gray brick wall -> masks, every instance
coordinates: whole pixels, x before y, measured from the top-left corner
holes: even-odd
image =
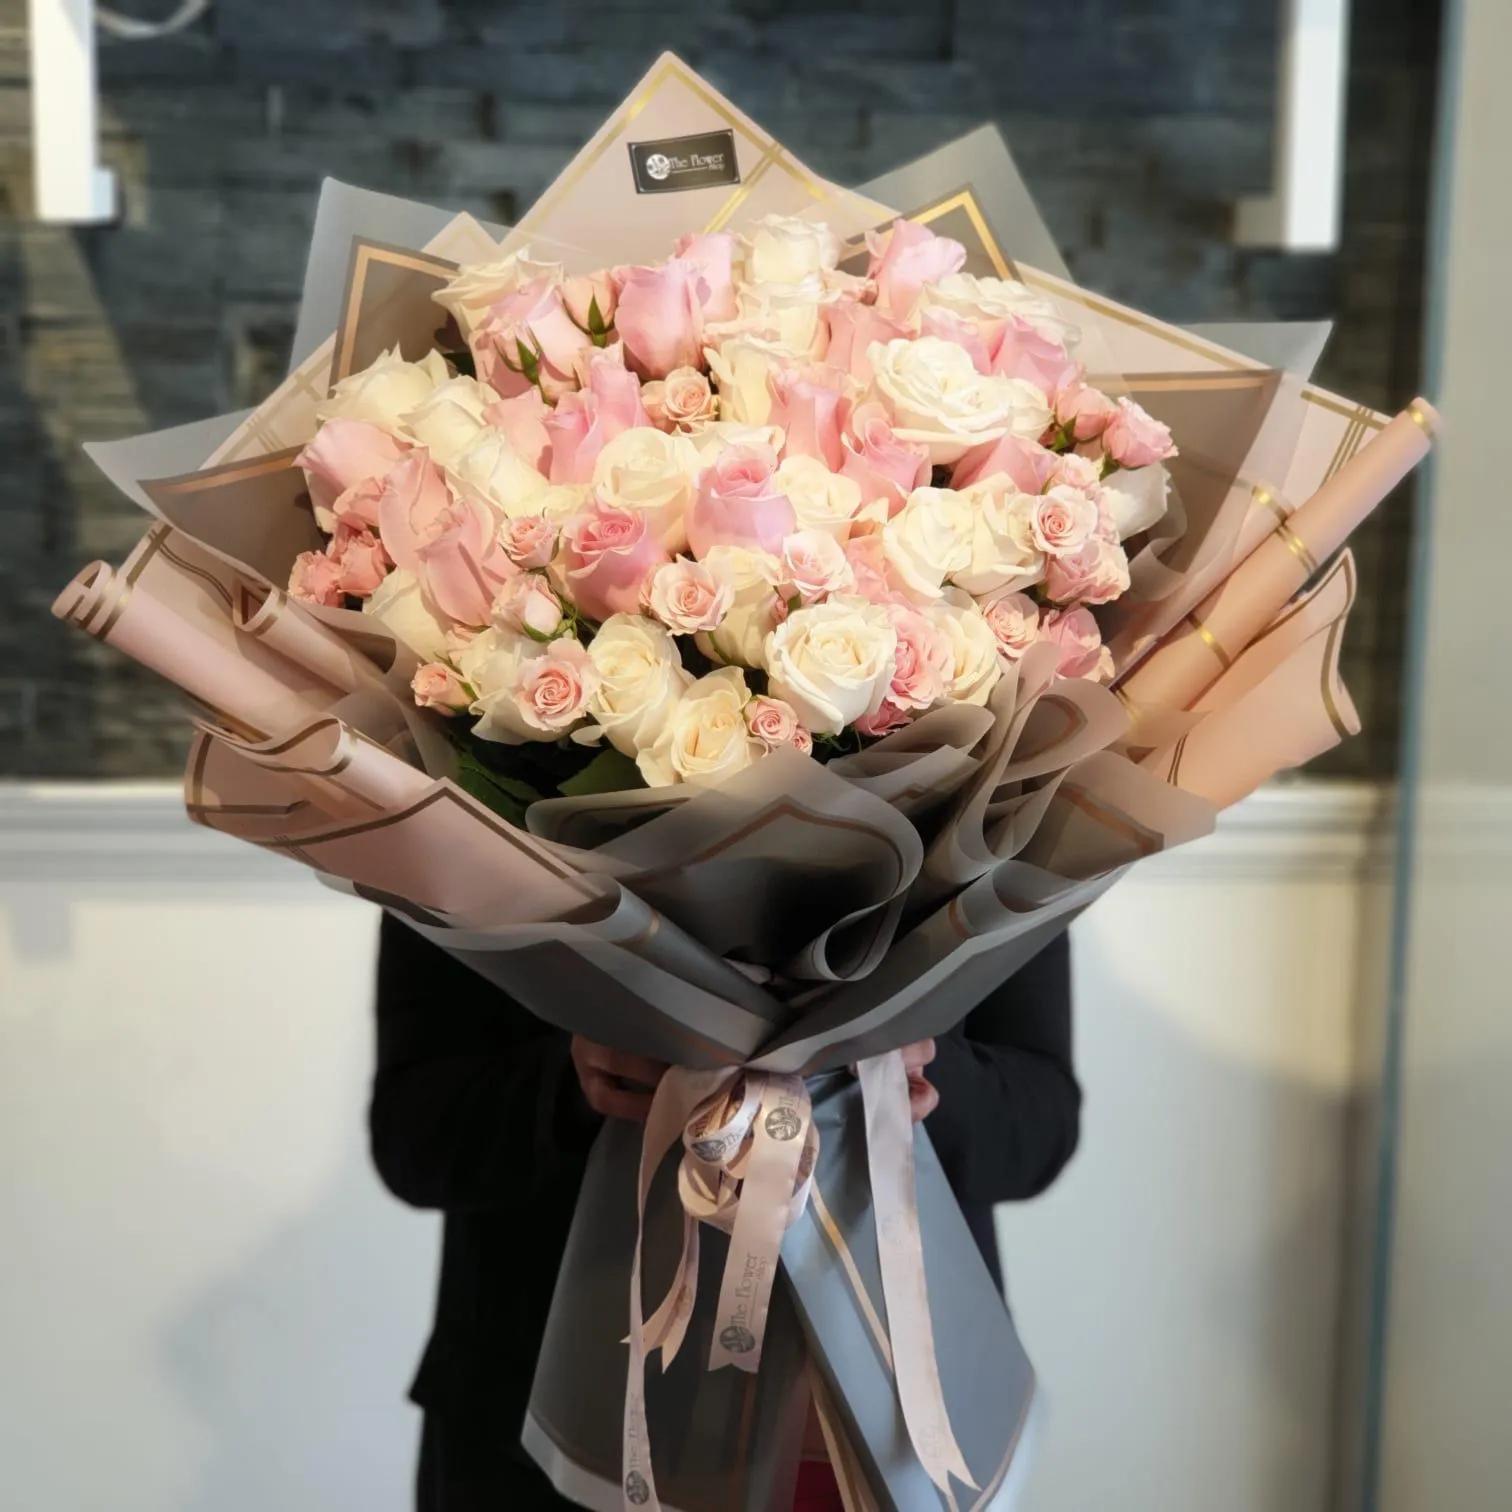
[[[104,152],[125,190],[121,224],[91,230],[44,227],[31,222],[24,0],[0,0],[0,716],[0,774],[134,777],[175,772],[185,736],[174,703],[149,679],[46,616],[51,596],[83,559],[123,553],[143,518],[95,477],[78,443],[252,403],[282,369],[317,183],[323,174],[509,219],[530,203],[659,49],[671,45],[823,173],[846,181],[869,177],[990,117],[1002,125],[1078,278],[1171,319],[1336,318],[1322,380],[1381,408],[1400,404],[1417,388],[1425,201],[1439,20],[1436,0],[1356,0],[1351,60],[1344,244],[1334,256],[1237,251],[1228,240],[1231,201],[1268,187],[1277,6],[1269,0],[958,0],[933,6],[914,0],[633,0],[509,4],[478,0],[224,0],[190,33],[166,41],[101,43]],[[1360,535],[1365,595],[1352,623],[1347,672],[1369,731],[1325,763],[1332,774],[1383,775],[1394,765],[1410,508],[1404,498]]]

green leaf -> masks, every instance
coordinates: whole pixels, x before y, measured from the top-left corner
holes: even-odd
[[[468,746],[457,746],[457,781],[464,791],[517,826],[524,827],[525,813],[531,804],[545,796],[529,783],[486,767]]]
[[[635,764],[628,756],[611,746],[604,749],[580,771],[559,783],[559,790],[564,796],[574,797],[642,788],[646,785]]]

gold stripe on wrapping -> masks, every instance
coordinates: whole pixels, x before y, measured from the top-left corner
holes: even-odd
[[[960,900],[959,895],[950,901],[946,913],[947,920],[959,937],[963,940],[970,940],[973,936],[973,932],[966,920],[960,906]]]
[[[1331,670],[1334,666],[1338,643],[1345,627],[1347,616],[1341,615],[1330,628],[1324,656],[1321,677],[1321,693],[1326,712],[1336,732],[1342,739],[1349,738],[1351,733],[1335,698],[1332,683]]]
[[[1002,251],[986,220],[972,189],[968,186],[940,201],[910,214],[907,219],[926,225],[958,209],[963,210],[967,216],[998,276],[1007,279],[1019,279],[1019,270]]]
[[[725,226],[748,197],[763,175],[772,165],[781,150],[775,142],[764,153],[750,172],[706,225],[704,229],[705,234],[717,232]]]
[[[1359,421],[1364,428],[1379,431],[1388,423],[1388,418],[1364,407],[1339,399],[1320,390],[1306,389],[1300,394],[1303,401],[1328,412]]]
[[[1179,772],[1190,731],[1179,739],[1174,749],[1167,779],[1172,786],[1179,786]]]
[[[1410,419],[1431,438],[1436,437],[1437,432],[1433,422],[1425,411],[1418,405],[1414,403],[1408,407],[1407,413]]]
[[[1274,533],[1301,564],[1309,577],[1318,571],[1320,565],[1305,543],[1291,528],[1289,524],[1283,521],[1277,524]]]
[[[1270,488],[1262,483],[1257,483],[1252,490],[1252,500],[1258,505],[1269,510],[1283,524],[1289,520],[1291,514]]]
[[[634,936],[619,943],[621,947],[627,950],[636,950],[647,944],[659,932],[661,921],[660,913],[651,910],[649,920],[645,927]]]
[[[116,595],[115,602],[104,622],[96,628],[86,624],[81,627],[100,641],[106,641],[120,619],[134,586],[154,556],[162,549],[171,530],[165,523],[149,533],[148,542],[137,561],[126,575]]]
[[[1225,671],[1231,668],[1233,661],[1208,627],[1194,612],[1187,615],[1186,620],[1219,662]]]
[[[816,1178],[810,1187],[810,1201],[816,1216],[840,1263],[856,1298],[858,1306],[867,1325],[887,1371],[892,1374],[894,1366],[889,1337],[865,1286],[845,1238],[825,1203]]]
[[[212,573],[186,560],[171,549],[165,542],[162,548],[162,555],[183,571],[201,580],[231,612],[233,606],[232,593]]]

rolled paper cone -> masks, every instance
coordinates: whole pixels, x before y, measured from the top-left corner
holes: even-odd
[[[330,692],[297,667],[236,635],[229,618],[231,590],[220,578],[193,561],[194,548],[160,527],[148,535],[118,572],[99,562],[87,566],[57,597],[52,612],[131,657],[174,684],[230,727],[263,737],[320,714],[320,691]]]
[[[1120,683],[1120,691],[1137,707],[1190,708],[1237,658],[1331,554],[1426,454],[1440,421],[1432,407],[1420,397],[1401,413],[1270,536]]]
[[[333,630],[318,621],[280,590],[241,583],[237,588],[231,617],[238,630],[298,664],[339,692],[350,693],[379,681],[380,674],[366,658],[346,644]]]

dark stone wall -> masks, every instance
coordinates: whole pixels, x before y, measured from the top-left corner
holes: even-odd
[[[476,0],[222,0],[186,35],[154,42],[101,41],[104,153],[123,185],[121,223],[84,230],[32,222],[24,0],[0,2],[0,775],[127,777],[175,772],[185,730],[172,699],[149,678],[46,616],[51,597],[81,561],[125,552],[144,518],[94,475],[78,444],[253,403],[282,371],[318,182],[324,174],[509,220],[529,205],[661,48],[672,46],[824,175],[853,182],[895,165],[991,117],[1002,126],[1079,280],[1170,319],[1334,317],[1337,328],[1321,381],[1383,409],[1401,404],[1418,388],[1425,211],[1439,20],[1437,0],[1356,0],[1351,48],[1345,230],[1338,254],[1314,257],[1235,249],[1228,238],[1233,200],[1268,188],[1278,7],[1272,0],[953,0],[630,0],[513,4]],[[1353,618],[1346,670],[1368,731],[1319,766],[1334,775],[1385,775],[1394,767],[1410,502],[1403,496],[1358,539],[1365,598]],[[153,17],[172,9],[156,0],[112,0],[118,11]]]

